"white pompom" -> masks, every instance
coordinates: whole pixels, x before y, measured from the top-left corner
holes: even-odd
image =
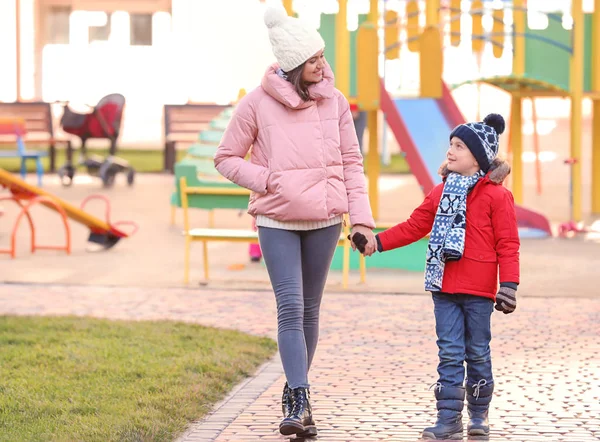
[[[275,7],[271,6],[266,9],[264,16],[265,23],[268,28],[272,28],[281,24],[288,17],[286,11],[281,7]]]

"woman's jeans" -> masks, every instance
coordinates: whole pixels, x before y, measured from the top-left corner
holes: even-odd
[[[334,252],[340,237],[341,223],[327,228],[304,231],[294,231],[263,227],[258,228],[260,244],[265,262],[276,298],[278,326],[278,344],[284,370],[290,388],[309,387],[308,374],[316,349],[319,335],[319,311],[324,288]]]
[[[490,346],[491,336],[491,315],[493,311],[493,303],[491,299],[478,296],[434,293],[433,298],[439,360],[438,370],[439,378],[438,382],[447,387],[462,387],[465,379],[464,361],[467,365],[466,372],[468,385],[476,384],[485,379],[487,386],[493,383]]]

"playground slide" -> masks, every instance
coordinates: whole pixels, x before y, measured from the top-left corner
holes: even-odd
[[[407,163],[425,193],[429,192],[434,186],[441,182],[441,178],[437,172],[439,167],[445,159],[445,154],[448,144],[448,136],[452,129],[457,125],[465,123],[465,118],[461,113],[447,86],[443,85],[443,97],[439,99],[393,99],[386,90],[382,81],[381,90],[381,107],[385,114],[389,126],[406,156]],[[543,237],[552,236],[550,224],[547,218],[538,212],[516,205],[516,211],[520,237]]]
[[[90,229],[90,234],[89,241],[101,245],[107,249],[112,247],[121,239],[131,235],[126,233],[115,227],[118,224],[134,224],[129,222],[123,222],[111,224],[108,218],[109,209],[107,204],[107,220],[104,221],[87,213],[83,210],[72,205],[58,198],[52,194],[38,187],[31,185],[14,175],[0,168],[0,187],[6,187],[14,195],[16,199],[29,199],[37,197],[47,197],[53,200],[57,205],[63,209],[67,217],[75,221],[84,225]],[[55,205],[41,201],[40,203],[53,210],[57,210]]]

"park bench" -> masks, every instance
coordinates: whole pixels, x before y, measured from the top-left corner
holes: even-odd
[[[51,104],[46,102],[0,102],[0,119],[16,119],[24,121],[23,142],[48,146],[49,168],[50,173],[55,171],[56,145],[64,143],[68,147],[71,141],[67,139],[57,139],[54,134]],[[16,136],[13,134],[3,134],[0,138],[0,145],[16,145]],[[19,153],[17,148],[13,153]],[[7,153],[2,156],[7,157]],[[12,155],[13,158],[18,155]]]
[[[199,134],[206,130],[216,131],[212,133],[211,144],[214,144],[214,136],[220,127],[210,127],[212,121],[225,111],[225,115],[231,115],[226,112],[231,106],[227,105],[207,104],[184,104],[182,105],[164,105],[164,136],[165,140],[164,151],[164,170],[174,173],[174,168],[176,157],[176,149],[177,143],[182,143],[191,144],[199,140]]]

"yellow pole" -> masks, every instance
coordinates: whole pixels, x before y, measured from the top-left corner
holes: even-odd
[[[420,97],[441,98],[442,92],[443,52],[441,34],[439,27],[439,12],[440,0],[428,0],[426,3],[426,27],[419,39],[420,43]]]
[[[378,181],[380,174],[380,162],[378,148],[378,110],[373,111],[369,111],[367,117],[367,125],[369,132],[369,149],[367,161],[368,161],[368,178],[369,188],[368,188],[370,203],[374,219],[378,221],[379,215],[379,192]]]
[[[593,102],[592,146],[592,214],[600,214],[600,98],[595,98]],[[600,0],[595,0],[595,7],[593,17],[592,56],[592,90],[597,93],[600,92]]]
[[[461,19],[462,15],[461,6],[461,0],[450,0],[450,10],[449,14],[451,21],[450,25],[451,35],[450,37],[451,45],[455,47],[459,46],[461,41]]]
[[[582,190],[581,167],[581,146],[583,83],[584,56],[583,52],[584,44],[584,18],[582,6],[582,0],[572,0],[573,36],[573,51],[571,59],[570,73],[571,105],[571,157],[574,161],[571,167],[571,185],[572,213],[571,217],[573,221],[581,221],[582,217]]]
[[[427,0],[426,3],[426,26],[438,26],[439,22],[439,12],[440,0]]]
[[[16,101],[21,101],[21,36],[20,38],[21,30],[21,9],[20,0],[15,0],[16,20],[16,84]]]
[[[191,237],[189,234],[188,199],[187,189],[187,185],[185,177],[180,177],[180,186],[181,204],[183,211],[183,216],[185,236],[184,263],[184,282],[185,284],[189,283],[190,261],[190,257]]]
[[[510,140],[512,156],[512,190],[515,202],[518,204],[523,204],[522,160],[522,99],[519,93],[514,94],[512,94],[510,122]]]
[[[347,238],[347,236],[350,232],[350,229],[346,226],[343,231],[344,239],[345,237],[343,248],[343,265],[342,282],[342,286],[344,289],[348,288],[349,279],[350,257],[350,242]]]
[[[368,188],[371,210],[376,221],[379,217],[379,189],[378,184],[380,172],[380,161],[378,149],[378,110],[368,111],[367,120],[367,126],[369,134],[369,149],[367,161],[368,167]],[[378,0],[370,0],[370,11],[367,19],[378,29],[379,11],[378,6]]]
[[[338,0],[339,6],[339,11],[336,16],[335,55],[336,55],[335,70],[335,74],[336,86],[344,95],[348,100],[350,89],[350,36],[347,25],[347,4],[348,0]]]
[[[522,143],[522,99],[521,94],[517,93],[512,95],[510,126],[510,140],[512,155],[512,190],[516,203],[523,204],[523,186]],[[514,13],[513,11],[514,29],[513,73],[516,77],[525,75],[525,42],[524,35],[526,28],[525,0],[513,0]]]
[[[293,16],[293,12],[292,5],[293,1],[291,0],[283,0],[283,5],[286,11],[289,16]]]
[[[517,76],[522,76],[525,72],[525,40],[523,35],[526,30],[526,15],[524,10],[525,0],[513,0],[514,13],[513,11],[514,29],[515,35],[514,40],[513,63],[513,74]]]

